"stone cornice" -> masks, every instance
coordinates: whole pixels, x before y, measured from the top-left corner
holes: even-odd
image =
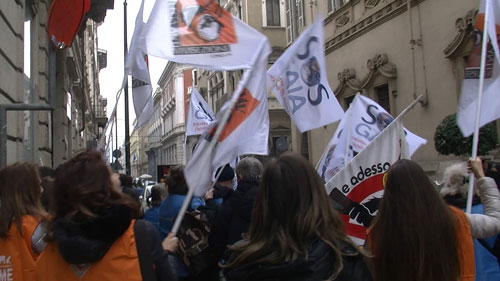
[[[407,2],[412,0],[397,0],[388,4],[376,12],[361,19],[357,20],[357,22],[353,23],[351,27],[340,33],[335,35],[332,37],[327,39],[325,43],[325,54],[327,55],[332,52],[378,26],[394,18],[407,10]],[[325,25],[333,20],[333,16],[341,14],[344,10],[341,8],[325,20]],[[413,0],[411,5],[416,5],[417,0]],[[419,3],[425,0],[418,0]]]
[[[474,31],[474,27],[478,11],[477,9],[473,10],[469,10],[465,16],[458,18],[455,22],[455,26],[457,30],[457,34],[454,39],[450,42],[443,52],[444,52],[446,58],[455,57],[457,52],[470,37]]]
[[[356,78],[356,74],[354,68],[347,68],[340,72],[339,72],[337,77],[340,82],[339,86],[334,91],[336,96],[340,96],[347,86],[355,91],[360,91],[368,87],[371,83],[374,77],[379,73],[383,76],[387,78],[397,78],[397,66],[393,63],[389,62],[388,57],[385,53],[375,55],[373,58],[372,58],[367,61],[367,65],[369,72],[364,78],[360,80]]]

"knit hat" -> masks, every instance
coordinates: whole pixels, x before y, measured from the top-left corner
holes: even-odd
[[[233,168],[228,164],[226,164],[223,168],[221,173],[217,181],[217,182],[221,182],[233,180],[233,179],[235,175]],[[220,171],[220,169],[223,167],[219,167],[216,172],[216,176]]]

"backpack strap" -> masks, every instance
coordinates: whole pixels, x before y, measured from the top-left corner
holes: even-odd
[[[134,232],[140,268],[141,274],[143,281],[157,281],[154,269],[154,266],[150,249],[149,241],[147,236],[146,229],[146,224],[144,220],[136,220],[134,224]]]

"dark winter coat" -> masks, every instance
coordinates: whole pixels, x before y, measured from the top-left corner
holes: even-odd
[[[225,198],[220,208],[217,212],[216,216],[211,226],[211,232],[209,238],[210,247],[215,258],[218,259],[222,258],[228,246],[242,239],[242,234],[247,232],[250,223],[253,206],[256,197],[259,181],[255,180],[247,180],[243,179],[238,184],[236,191],[232,192],[231,196]]]
[[[228,268],[223,270],[224,277],[228,281],[251,281],[255,280],[270,281],[276,281],[280,280],[295,281],[308,280],[306,281],[326,280],[331,276],[334,264],[334,257],[333,253],[326,243],[316,238],[308,247],[308,254],[307,258],[301,257],[293,261],[274,264],[247,264],[239,266],[235,268]],[[360,253],[350,245],[342,243],[343,263],[343,269],[334,281],[371,281],[372,277]],[[237,256],[231,256],[230,260],[235,257]]]

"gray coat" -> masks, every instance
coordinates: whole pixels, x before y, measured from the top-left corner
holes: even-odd
[[[476,181],[476,187],[478,190],[484,209],[484,214],[466,214],[471,228],[471,233],[473,238],[486,238],[494,235],[500,233],[500,194],[495,182],[492,178],[484,177]]]

